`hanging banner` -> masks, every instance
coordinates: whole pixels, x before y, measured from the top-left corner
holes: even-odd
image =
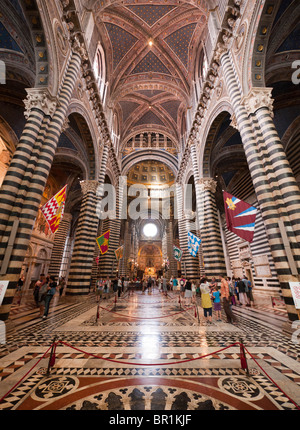
[[[180,262],[182,258],[183,254],[183,251],[179,248],[174,245],[173,248],[173,253],[174,259]]]
[[[118,249],[114,251],[115,253],[115,254],[117,261],[118,261],[123,258],[123,253],[124,247],[122,244],[122,246],[118,248]]]
[[[188,232],[188,249],[190,253],[193,257],[196,257],[197,254],[201,243],[201,239],[200,239],[192,233],[190,232]]]
[[[227,226],[228,230],[232,232],[241,238],[251,243],[253,240],[254,235],[255,223],[257,212],[256,208],[224,191],[223,193],[224,203],[226,218]]]
[[[58,230],[60,222],[62,219],[64,214],[64,210],[66,199],[66,193],[67,185],[63,188],[43,206],[41,210],[49,226],[52,233],[54,233]]]
[[[296,309],[300,309],[300,282],[289,282],[290,287],[295,306]]]
[[[108,231],[96,239],[96,241],[100,250],[101,254],[103,255],[107,253],[109,248],[110,230],[108,230]]]

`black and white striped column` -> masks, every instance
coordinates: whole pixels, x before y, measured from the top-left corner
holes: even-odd
[[[173,237],[173,223],[172,219],[166,221],[167,223],[166,229],[167,237],[167,252],[169,260],[169,272],[170,276],[174,277],[178,277],[177,264],[176,260],[174,259],[173,244],[174,246]]]
[[[121,212],[122,204],[122,196],[118,189],[116,195],[116,211],[113,217],[109,215],[108,219],[103,220],[102,234],[103,234],[110,229],[110,234],[109,249],[107,253],[100,256],[99,268],[100,270],[100,276],[105,279],[108,276],[112,278],[115,277],[119,269],[119,265],[115,255],[115,251],[119,248],[120,244],[121,222],[120,216]]]
[[[299,282],[299,267],[297,267],[299,260],[299,250],[294,248],[290,256],[289,251],[289,236],[294,234],[285,227],[286,215],[297,217],[295,207],[292,209],[294,195],[297,206],[299,199],[295,184],[287,164],[286,158],[278,143],[274,129],[270,123],[270,113],[263,108],[257,111],[256,119],[251,117],[247,109],[247,98],[242,100],[241,92],[237,82],[235,72],[227,51],[220,56],[221,65],[223,69],[226,84],[234,110],[241,136],[248,164],[266,231],[276,270],[290,320],[297,320],[298,316],[291,293],[289,282]],[[291,189],[289,190],[287,184],[291,181]],[[276,172],[281,173],[278,177]]]
[[[0,227],[1,247],[1,271],[0,279],[9,281],[9,285],[0,310],[0,319],[4,320],[8,318],[24,258],[28,247],[44,189],[46,184],[66,116],[66,114],[78,74],[81,62],[80,54],[74,51],[71,56],[65,76],[58,95],[55,101],[47,92],[35,98],[35,91],[31,94],[27,104],[28,119],[0,192],[0,218],[3,222]],[[10,238],[13,243],[8,245]]]
[[[177,183],[176,186],[177,211],[178,223],[179,239],[180,247],[183,251],[183,254],[181,262],[181,269],[182,275],[189,279],[199,279],[200,275],[199,261],[198,257],[193,257],[190,253],[188,249],[188,233],[191,229],[191,221],[189,217],[185,214],[184,207],[184,193],[183,186]]]
[[[204,218],[200,218],[202,246],[202,254],[205,274],[207,278],[217,277],[220,275],[226,275],[226,267],[223,247],[219,222],[218,212],[216,202],[215,196],[217,184],[212,178],[201,178],[198,182],[199,193],[200,193],[203,206],[203,210],[201,210],[201,216]]]
[[[72,219],[72,215],[68,213],[65,213],[57,231],[54,238],[54,246],[52,251],[50,264],[48,273],[54,276],[58,279],[61,267],[63,256],[64,251],[66,243],[66,240],[70,231],[71,223]]]
[[[96,209],[97,199],[96,195],[98,186],[98,181],[83,181],[81,184],[83,197],[82,198],[81,208],[77,226],[74,246],[69,274],[67,282],[67,286],[66,295],[85,295],[89,293],[90,289],[92,274],[92,270],[94,259],[95,243],[97,236],[99,220],[96,213]]]

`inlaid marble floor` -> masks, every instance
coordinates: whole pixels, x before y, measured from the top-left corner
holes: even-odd
[[[300,349],[296,326],[291,326],[284,311],[263,307],[246,308],[232,307],[239,321],[236,326],[226,323],[224,314],[222,322],[218,322],[213,315],[213,324],[205,325],[200,298],[197,299],[197,306],[182,306],[176,293],[170,292],[166,298],[156,290],[151,295],[137,290],[131,295],[125,293],[116,303],[112,297],[97,304],[93,294],[74,302],[67,297],[55,298],[47,320],[42,320],[30,299],[14,306],[7,324],[6,343],[0,347],[0,410],[76,410],[137,411],[246,410],[296,410],[300,402],[300,376],[299,355]],[[239,341],[245,346],[248,371],[241,369],[240,349]],[[48,374],[49,348],[56,341],[55,360]]]

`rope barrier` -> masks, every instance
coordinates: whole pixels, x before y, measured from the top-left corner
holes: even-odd
[[[243,370],[247,369],[248,377],[248,366],[246,361],[246,357],[243,351],[246,351],[254,361],[257,365],[265,374],[270,380],[286,397],[298,410],[300,410],[300,406],[289,397],[267,373],[259,364],[253,356],[244,346],[241,342],[236,342],[228,346],[208,354],[189,359],[172,362],[154,363],[147,363],[129,362],[123,361],[100,357],[92,353],[88,353],[81,349],[73,346],[63,341],[59,340],[53,343],[33,367],[0,399],[0,403],[14,390],[51,350],[50,358],[49,359],[48,370],[55,365],[56,356],[55,356],[58,343],[75,350],[79,352],[97,359],[114,363],[126,365],[138,366],[147,367],[168,366],[181,364],[190,362],[205,358],[209,356],[217,354],[225,350],[233,347],[239,344],[240,348],[240,356],[241,366]]]

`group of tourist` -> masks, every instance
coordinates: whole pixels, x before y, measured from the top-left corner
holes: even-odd
[[[175,291],[179,289],[183,302],[187,305],[196,302],[196,296],[201,295],[201,305],[204,311],[204,316],[207,324],[212,324],[212,314],[214,309],[216,316],[216,320],[221,322],[221,311],[223,307],[228,323],[236,324],[236,318],[232,311],[232,306],[250,306],[254,301],[252,291],[252,282],[245,277],[243,279],[237,278],[237,279],[226,276],[220,275],[218,281],[214,276],[209,284],[206,277],[202,278],[198,284],[198,281],[181,278],[179,280],[175,278],[171,278],[170,283]]]
[[[137,283],[142,290],[142,294],[148,293],[151,294],[154,287],[158,287],[158,291],[167,296],[168,290],[179,291],[182,305],[188,306],[196,303],[197,296],[201,296],[201,307],[203,308],[205,320],[207,324],[212,324],[212,319],[213,311],[215,312],[216,320],[221,322],[221,311],[223,307],[228,323],[236,324],[236,318],[232,311],[232,306],[250,306],[254,302],[252,292],[252,286],[250,281],[245,276],[243,279],[237,278],[237,279],[226,276],[220,275],[218,279],[213,277],[210,283],[204,276],[200,281],[187,279],[183,277],[178,278],[173,277],[169,280],[164,276],[157,278],[149,276],[144,278],[140,281],[134,278],[131,282],[127,277],[116,277],[112,280],[108,277],[105,279],[100,278],[96,284],[96,301],[99,302],[101,297],[106,299],[112,287],[113,293],[119,297],[123,293],[133,284]]]
[[[51,301],[57,292],[59,292],[60,297],[64,290],[66,284],[64,277],[60,278],[58,285],[54,276],[41,274],[39,280],[35,283],[34,287],[33,292],[34,299],[37,306],[40,310],[40,318],[46,319],[48,315]]]

